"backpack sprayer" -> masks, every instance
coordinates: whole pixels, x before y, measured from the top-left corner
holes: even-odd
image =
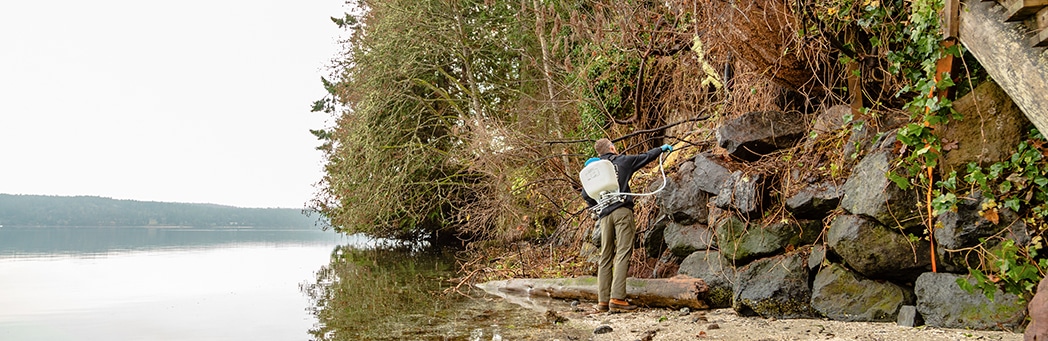
[[[583,187],[587,195],[597,201],[597,204],[590,208],[591,212],[595,219],[604,209],[616,203],[623,202],[627,196],[648,196],[653,195],[663,190],[667,183],[667,179],[663,163],[664,153],[659,154],[659,166],[663,181],[661,186],[653,192],[647,193],[637,193],[619,192],[618,177],[618,173],[614,164],[609,159],[602,159],[590,163],[581,170],[579,174]]]

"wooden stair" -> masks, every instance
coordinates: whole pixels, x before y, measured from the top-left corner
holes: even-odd
[[[1031,45],[1038,47],[1048,46],[1048,0],[998,0],[998,3],[1004,8],[1007,22],[1021,22],[1032,32]]]
[[[947,0],[947,11],[946,39],[956,38],[979,62],[1037,128],[1043,132],[1048,132],[1048,51],[1042,47],[1048,45],[1048,0],[1000,0],[994,1],[966,0],[952,4]]]
[[[1036,25],[1035,36],[1031,40],[1036,47],[1044,47],[1048,46],[1048,6],[1046,6],[1038,11],[1035,17]]]

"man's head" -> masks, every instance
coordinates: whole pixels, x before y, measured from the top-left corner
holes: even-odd
[[[601,155],[609,153],[617,153],[616,149],[613,143],[609,139],[605,138],[601,138],[595,142],[594,147],[598,155]]]

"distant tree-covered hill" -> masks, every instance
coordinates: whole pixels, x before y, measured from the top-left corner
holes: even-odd
[[[215,227],[295,228],[308,229],[315,228],[317,215],[307,216],[299,209],[265,208],[243,208],[210,204],[177,203],[123,200],[91,196],[53,196],[0,194],[0,225],[5,226],[170,226]]]

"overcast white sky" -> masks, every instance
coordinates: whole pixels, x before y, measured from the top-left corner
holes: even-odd
[[[307,130],[328,126],[330,120],[324,113],[309,113],[311,103],[325,95],[319,79],[337,49],[338,28],[327,18],[343,14],[342,0],[198,0],[176,1],[111,0],[83,1],[55,0],[47,1],[4,1],[0,6],[0,194],[87,195],[139,200],[208,203],[248,207],[304,207],[322,173],[321,154],[313,148],[319,144]]]

